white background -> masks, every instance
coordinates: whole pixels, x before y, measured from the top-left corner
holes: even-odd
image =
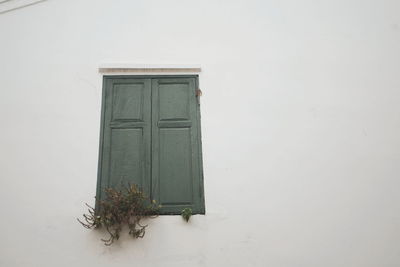
[[[45,2],[0,15],[0,221],[1,237],[0,266],[10,267],[17,266],[179,266],[368,267],[400,266],[400,2],[387,0],[291,1],[287,0],[241,1],[76,1],[49,0]],[[179,216],[164,216],[151,220],[144,240],[132,240],[127,236],[111,247],[105,247],[100,240],[105,233],[86,230],[75,221],[85,211],[84,202],[94,203],[96,183],[100,119],[102,78],[97,69],[102,62],[126,62],[136,64],[201,64],[203,71],[200,79],[203,146],[205,182],[206,215],[193,217],[188,225]]]

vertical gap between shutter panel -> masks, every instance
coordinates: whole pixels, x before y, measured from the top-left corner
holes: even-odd
[[[153,163],[153,87],[153,79],[149,79],[150,93],[150,138],[150,155],[148,158],[150,159],[149,166],[150,170],[150,174],[149,179],[150,179],[149,184],[149,190],[151,202],[154,198],[153,193],[153,179],[152,175],[153,171],[152,169]]]

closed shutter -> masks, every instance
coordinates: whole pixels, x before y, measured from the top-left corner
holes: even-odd
[[[118,188],[122,185],[133,184],[137,184],[148,196],[150,192],[150,183],[149,179],[151,170],[150,162],[151,150],[151,82],[147,79],[105,79],[103,106],[103,119],[102,123],[103,130],[100,147],[100,160],[98,190],[97,197],[101,198],[105,188],[109,187]]]
[[[195,78],[164,78],[164,79],[152,79],[152,191],[162,205],[165,213],[180,211],[184,208],[189,207],[196,213],[204,213],[202,202],[202,192],[200,167],[199,118],[197,113],[198,109],[195,91]]]
[[[126,77],[121,78],[107,77],[104,80],[102,130],[100,148],[99,175],[97,196],[101,198],[105,187],[117,188],[124,183],[136,184],[149,196],[162,205],[161,214],[179,214],[183,208],[190,207],[194,213],[204,213],[204,206],[200,134],[200,121],[199,108],[195,93],[197,77],[140,78]]]

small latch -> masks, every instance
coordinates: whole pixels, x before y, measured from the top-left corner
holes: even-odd
[[[196,97],[201,96],[202,96],[202,91],[200,89],[196,89],[195,93]]]

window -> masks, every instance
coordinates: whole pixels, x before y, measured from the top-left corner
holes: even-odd
[[[204,214],[203,172],[202,168],[199,102],[196,96],[196,89],[198,85],[198,76],[105,76],[103,82],[103,93],[97,195],[100,200],[106,187],[118,188],[121,184],[137,184],[150,198],[155,200],[162,205],[161,214],[179,214],[185,208],[191,208],[195,214]]]

